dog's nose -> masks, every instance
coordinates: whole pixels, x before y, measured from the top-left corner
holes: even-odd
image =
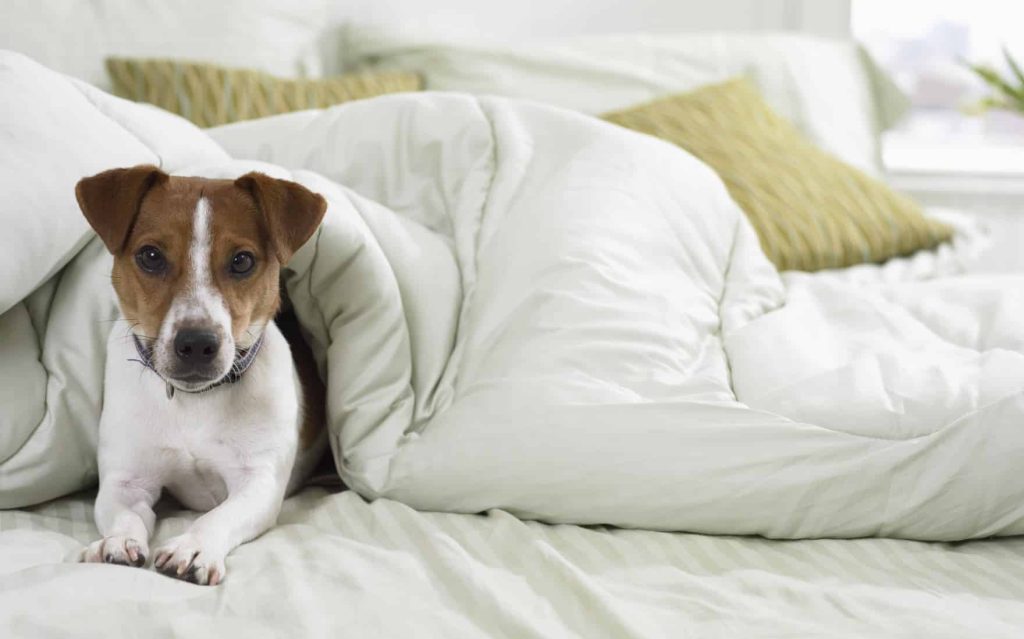
[[[195,364],[210,362],[216,356],[220,346],[220,340],[214,332],[198,329],[183,329],[178,331],[174,341],[175,352],[179,359],[188,361]]]

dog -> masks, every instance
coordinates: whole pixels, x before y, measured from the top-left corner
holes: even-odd
[[[151,165],[109,170],[79,181],[74,192],[82,212],[114,258],[111,281],[129,334],[113,330],[108,346],[98,445],[99,486],[94,519],[102,537],[83,549],[80,561],[145,566],[156,517],[153,508],[165,489],[186,507],[204,512],[187,531],[155,549],[152,566],[164,574],[203,585],[216,585],[224,579],[226,554],[274,526],[284,498],[308,477],[327,448],[323,387],[308,347],[293,326],[286,336],[274,320],[281,304],[280,269],[319,227],[327,207],[324,198],[298,184],[251,172],[233,181],[169,175]]]

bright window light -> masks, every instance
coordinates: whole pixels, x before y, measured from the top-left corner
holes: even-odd
[[[912,101],[912,111],[891,136],[898,140],[957,140],[1000,146],[1024,145],[1024,114],[993,110],[980,117],[965,114],[968,109],[988,93],[986,86],[963,65],[963,61],[988,64],[1001,71],[1009,70],[1003,60],[1002,48],[1006,46],[1020,63],[1024,65],[1024,0],[853,0],[851,22],[853,34],[892,75]]]

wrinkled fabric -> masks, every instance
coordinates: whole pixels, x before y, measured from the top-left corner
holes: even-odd
[[[345,482],[368,498],[388,497],[425,510],[478,512],[500,507],[520,517],[550,521],[777,537],[886,536],[943,540],[1024,533],[1024,479],[1017,470],[1024,447],[1024,365],[1021,278],[960,278],[861,285],[833,276],[782,279],[766,260],[749,225],[712,170],[676,147],[567,111],[505,99],[431,93],[388,97],[225,128],[213,139],[174,116],[105,96],[10,53],[0,57],[3,135],[15,141],[15,152],[3,155],[4,259],[20,276],[0,289],[3,413],[0,430],[0,506],[16,508],[91,484],[105,335],[116,312],[106,276],[109,263],[81,219],[72,195],[77,178],[113,166],[155,161],[171,172],[229,178],[253,169],[306,184],[330,202],[324,224],[286,267],[283,281],[327,382],[332,449]]]
[[[0,623],[5,639],[141,636],[191,637],[482,637],[647,639],[689,637],[965,638],[1017,639],[1024,624],[1024,538],[943,544],[884,539],[787,541],[538,524],[521,521],[500,510],[477,515],[418,512],[386,498],[368,504],[353,493],[329,494],[314,487],[286,501],[277,527],[228,555],[226,579],[214,589],[168,578],[151,569],[66,561],[99,535],[92,522],[92,493],[85,493],[23,511],[0,511]],[[162,541],[185,531],[198,515],[167,504],[160,511],[154,539]]]

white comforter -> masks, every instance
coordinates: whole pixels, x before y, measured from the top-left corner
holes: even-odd
[[[1024,476],[1018,470],[1024,447],[1024,343],[1022,278],[944,280],[862,287],[828,276],[782,279],[766,260],[748,223],[711,170],[679,149],[583,116],[524,102],[439,94],[397,96],[229,127],[212,139],[174,116],[118,100],[46,70],[14,53],[0,56],[0,186],[4,279],[0,289],[0,507],[21,506],[64,493],[91,482],[104,342],[114,308],[105,273],[110,263],[80,217],[71,191],[77,178],[109,167],[159,161],[168,171],[230,177],[255,168],[304,183],[331,202],[325,224],[288,266],[285,285],[327,377],[332,445],[345,482],[367,497],[387,496],[424,509],[473,512],[496,508],[551,521],[784,537],[887,535],[927,540],[1024,533]]]

